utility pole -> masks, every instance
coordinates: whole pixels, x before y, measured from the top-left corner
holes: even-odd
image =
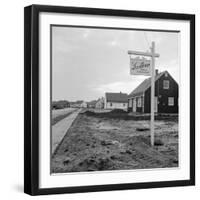
[[[155,42],[152,42],[151,53],[152,53],[151,62],[151,145],[154,146],[154,107],[155,99],[154,101],[155,95],[155,57],[153,56],[155,52]]]

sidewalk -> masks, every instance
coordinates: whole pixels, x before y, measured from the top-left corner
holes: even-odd
[[[68,116],[57,123],[53,126],[52,127],[52,154],[54,153],[57,147],[60,143],[68,130],[73,122],[76,118],[81,110],[82,109],[77,109],[79,110],[75,111]]]

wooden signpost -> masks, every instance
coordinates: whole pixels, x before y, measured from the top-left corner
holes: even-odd
[[[150,48],[151,51],[149,52],[145,52],[133,51],[129,50],[128,53],[130,55],[135,55],[142,56],[151,57],[151,65],[148,64],[148,61],[145,61],[143,58],[143,62],[138,58],[131,62],[130,63],[131,70],[133,75],[151,75],[151,145],[154,146],[154,106],[155,88],[155,58],[160,56],[158,55],[160,54],[155,53],[155,42],[152,42],[152,46]],[[137,61],[138,59],[138,63]],[[145,73],[142,73],[143,72]]]

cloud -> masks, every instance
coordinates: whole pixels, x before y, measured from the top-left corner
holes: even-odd
[[[129,94],[130,93],[143,81],[144,77],[143,78],[142,80],[141,77],[139,78],[134,78],[134,81],[119,81],[105,84],[101,84],[97,86],[93,86],[95,87],[91,88],[97,92],[102,95],[106,93],[104,92],[121,92]]]
[[[148,43],[151,43],[154,39],[156,43],[156,52],[160,54],[160,56],[156,61],[156,67],[161,71],[168,70],[171,75],[177,79],[178,79],[180,67],[176,59],[178,59],[178,34],[155,32],[146,32],[147,37],[145,40],[145,35],[143,31],[120,30],[104,29],[98,29],[63,27],[54,27],[53,32],[53,86],[54,90],[53,94],[53,98],[74,99],[95,99],[105,95],[105,92],[124,92],[128,94],[140,84],[147,77],[139,76],[131,76],[129,73],[129,57],[126,51],[130,50],[145,51],[150,49]]]

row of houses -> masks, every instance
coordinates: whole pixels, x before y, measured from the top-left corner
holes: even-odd
[[[151,97],[151,78],[147,78],[130,93],[129,95],[125,93],[106,93],[105,95],[104,108],[107,109],[121,109],[126,110],[130,112],[149,113],[150,113]],[[155,112],[160,113],[178,113],[178,85],[174,78],[170,75],[168,71],[166,71],[159,73],[156,69],[155,80],[155,93],[154,104]]]
[[[70,107],[77,108],[87,108],[88,107],[87,102],[80,100],[74,102],[70,102]]]
[[[99,98],[99,99],[88,102],[83,101],[69,102],[68,106],[72,107],[81,108],[86,108],[109,109],[109,110],[116,109],[120,109],[125,110],[131,112],[146,113],[150,113],[151,101],[151,78],[147,78],[133,90],[130,94],[122,93],[123,92],[116,93],[112,93],[106,92],[104,97]],[[178,113],[178,85],[174,78],[170,75],[168,71],[164,71],[160,73],[156,69],[155,78],[155,91],[154,106],[155,112],[160,113]]]
[[[102,97],[97,100],[93,100],[89,102],[88,102],[81,100],[73,102],[70,102],[70,107],[79,108],[92,108],[103,109],[104,107],[104,97]]]

